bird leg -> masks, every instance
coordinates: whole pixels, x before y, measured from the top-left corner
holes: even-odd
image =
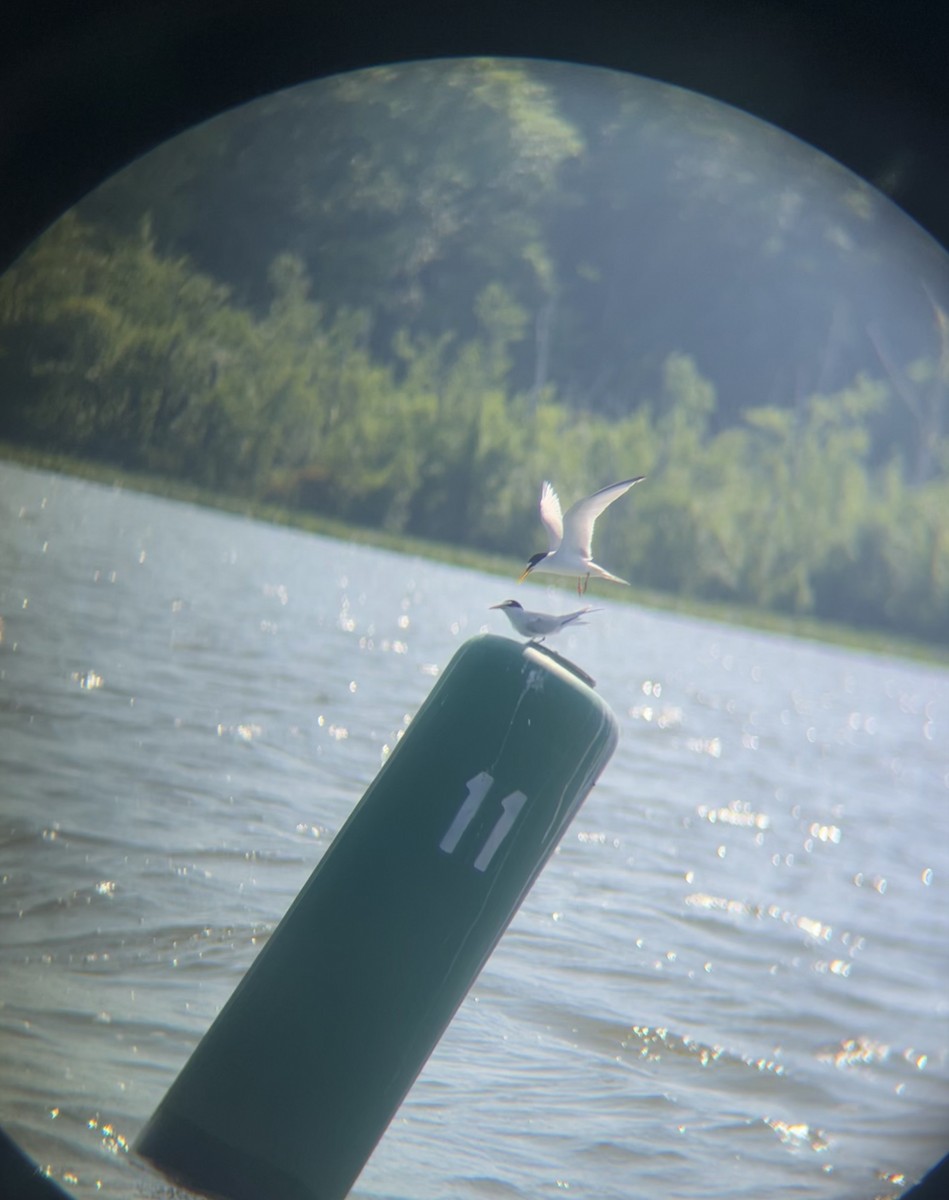
[[[588,572],[584,578],[578,577],[577,588],[578,596],[585,594],[590,576]]]

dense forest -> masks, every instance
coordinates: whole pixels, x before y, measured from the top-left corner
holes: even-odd
[[[565,502],[631,473],[649,476],[621,519],[603,521],[597,550],[620,574],[652,588],[818,616],[949,642],[949,276],[945,254],[874,191],[823,157],[733,110],[651,82],[564,64],[455,60],[377,69],[323,81],[233,111],[166,144],[98,189],[48,231],[0,281],[0,437],[400,532],[524,556],[542,544],[536,506],[541,479],[551,478]]]

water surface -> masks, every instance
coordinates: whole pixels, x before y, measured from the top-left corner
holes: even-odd
[[[619,605],[606,596],[602,613],[554,645],[594,676],[622,726],[618,751],[471,992],[355,1187],[362,1200],[566,1196],[627,1200],[636,1197],[895,1197],[949,1149],[949,675],[941,670]],[[169,1188],[128,1147],[292,900],[456,649],[479,629],[508,634],[506,618],[487,606],[513,594],[541,608],[573,607],[571,595],[135,494],[0,463],[0,761],[0,1123],[76,1197],[167,1197]]]

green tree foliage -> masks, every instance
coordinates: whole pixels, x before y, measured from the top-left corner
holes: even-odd
[[[258,315],[270,305],[269,267],[280,254],[291,253],[304,265],[316,303],[369,312],[372,352],[389,363],[396,334],[467,341],[481,335],[475,300],[493,284],[501,284],[527,317],[523,337],[512,347],[511,392],[554,385],[560,398],[579,410],[622,416],[630,398],[659,391],[667,355],[686,347],[717,387],[716,427],[739,425],[744,408],[763,404],[792,405],[811,393],[840,390],[861,370],[889,373],[900,404],[877,416],[874,443],[900,443],[916,483],[925,482],[934,465],[928,445],[941,413],[945,376],[931,387],[915,372],[917,360],[934,361],[925,327],[931,307],[946,307],[945,269],[934,246],[898,228],[893,207],[843,169],[760,122],[690,93],[616,73],[545,61],[453,59],[383,67],[322,80],[225,113],[134,164],[83,201],[79,211],[92,225],[128,237],[149,212],[159,253],[188,259]],[[884,246],[905,250],[913,269],[894,273]]]
[[[104,245],[72,217],[65,217],[3,281],[0,296],[8,352],[0,362],[4,386],[23,391],[13,430],[56,446],[134,468],[173,471],[210,486],[232,486],[254,472],[258,448],[247,435],[259,415],[260,398],[247,365],[255,360],[254,331],[247,315],[229,305],[227,289],[190,269],[188,261],[157,256],[147,223],[136,235]]]
[[[672,91],[658,110],[642,89],[613,76],[596,104],[561,65],[461,60],[378,69],[287,92],[201,128],[120,176],[51,229],[0,282],[0,436],[409,534],[526,557],[545,545],[537,511],[540,482],[549,477],[566,505],[598,486],[639,473],[649,477],[597,527],[597,554],[621,575],[647,587],[949,639],[949,445],[945,416],[949,369],[949,320],[942,300],[921,288],[924,338],[912,345],[900,334],[902,303],[875,324],[862,312],[863,292],[879,291],[879,255],[858,253],[861,236],[886,216],[866,190],[802,157],[794,184],[778,184],[775,164],[787,145],[769,134],[753,158],[720,109]],[[839,378],[856,332],[871,329],[869,361]],[[850,280],[846,299],[823,294],[837,274]],[[771,375],[743,369],[774,356]],[[761,328],[787,335],[761,349]],[[729,358],[742,366],[730,374],[715,365]],[[708,211],[725,213],[710,231]]]
[[[554,268],[542,228],[544,206],[557,200],[560,168],[582,151],[580,137],[559,111],[551,89],[524,65],[504,60],[458,59],[382,67],[323,80],[319,86],[294,89],[227,113],[212,124],[200,126],[109,182],[81,205],[85,218],[131,230],[141,211],[152,211],[159,243],[183,248],[212,277],[229,280],[244,301],[257,308],[269,303],[269,265],[279,254],[291,252],[305,264],[317,297],[351,308],[372,308],[377,350],[400,329],[433,335],[470,329],[474,297],[499,278],[507,277],[531,313],[550,294]]]

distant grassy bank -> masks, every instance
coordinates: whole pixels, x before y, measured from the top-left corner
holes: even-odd
[[[171,478],[130,472],[110,465],[0,442],[0,460],[183,502],[190,503],[359,544],[370,545],[502,576],[513,583],[524,564],[507,556],[493,555],[458,545],[435,542],[348,524],[334,519],[206,489]],[[937,666],[949,666],[949,647],[883,632],[806,617],[658,592],[636,587],[609,590],[610,598],[661,611],[675,612],[729,625],[816,641],[876,654],[896,656]],[[591,595],[600,587],[591,583]]]

